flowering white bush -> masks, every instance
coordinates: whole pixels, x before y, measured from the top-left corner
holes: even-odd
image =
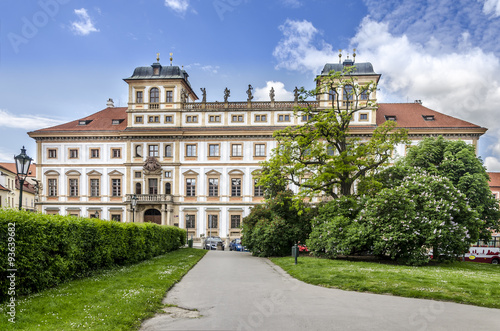
[[[422,264],[429,260],[429,250],[433,249],[435,255],[455,256],[464,253],[473,241],[477,241],[480,230],[484,228],[484,222],[479,219],[476,211],[471,209],[464,194],[460,193],[447,178],[422,172],[416,172],[404,178],[398,186],[383,189],[375,196],[367,200],[365,207],[354,221],[365,225],[374,254],[389,256],[394,259],[403,260],[410,264]]]

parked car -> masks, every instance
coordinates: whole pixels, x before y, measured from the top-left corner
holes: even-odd
[[[222,246],[222,251],[225,248],[224,243],[220,237],[207,237],[204,242],[203,247],[204,249],[211,250],[216,250],[218,245]]]
[[[230,251],[246,251],[246,248],[242,245],[241,240],[241,238],[238,238],[234,239],[230,242],[229,247]]]

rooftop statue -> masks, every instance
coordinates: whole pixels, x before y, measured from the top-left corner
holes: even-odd
[[[226,87],[224,91],[224,102],[228,102],[228,99],[230,95],[230,90]]]
[[[249,83],[248,88],[248,90],[246,92],[248,96],[248,97],[247,101],[251,101],[253,98],[252,92],[253,88]]]

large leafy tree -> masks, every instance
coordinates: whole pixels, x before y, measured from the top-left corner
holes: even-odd
[[[423,170],[430,174],[448,178],[456,189],[465,195],[469,206],[477,212],[478,216],[483,222],[482,228],[480,232],[480,239],[490,239],[492,229],[499,229],[500,214],[498,201],[493,196],[489,188],[489,176],[480,158],[477,157],[473,146],[463,141],[456,141],[446,140],[441,136],[437,138],[426,138],[417,145],[409,148],[406,157],[397,162],[395,166],[387,169],[380,174],[379,181],[384,181],[384,186],[398,186],[403,177],[419,169]]]
[[[362,110],[373,110],[377,105],[370,98],[371,93],[376,90],[376,84],[372,81],[368,83],[358,84],[357,79],[353,74],[354,66],[340,72],[331,71],[328,75],[317,77],[317,87],[309,92],[302,89],[301,99],[329,94],[332,101],[332,108],[320,109],[312,106],[295,108],[295,116],[302,116],[308,121],[303,125],[291,127],[275,132],[274,136],[279,145],[270,160],[264,163],[260,184],[269,188],[283,187],[285,184],[292,183],[301,188],[298,197],[324,195],[335,198],[353,194],[353,185],[360,178],[371,175],[374,170],[388,162],[395,145],[406,141],[406,129],[396,129],[396,122],[388,121],[377,127],[367,126],[363,136],[352,132],[351,122],[355,115]],[[339,94],[344,96],[340,101]]]

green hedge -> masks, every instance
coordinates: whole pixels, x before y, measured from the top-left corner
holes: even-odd
[[[56,286],[68,280],[88,276],[97,270],[139,262],[177,249],[185,244],[186,236],[185,230],[169,226],[160,226],[155,224],[121,223],[110,221],[34,213],[9,209],[0,209],[0,303],[7,298],[10,280],[6,277],[10,268],[8,259],[9,223],[15,223],[15,242],[16,296],[34,293],[44,289]]]

